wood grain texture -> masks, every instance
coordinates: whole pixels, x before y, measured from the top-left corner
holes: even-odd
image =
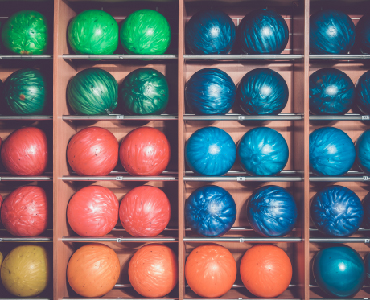
[[[184,33],[186,12],[184,8],[184,1],[180,0],[179,3],[179,25],[178,48],[178,204],[178,236],[179,242],[178,246],[179,276],[179,283],[178,289],[179,295],[179,299],[183,299],[185,292],[184,282],[185,282],[184,274],[185,258],[185,247],[183,242],[183,238],[185,234],[184,208],[185,190],[185,185],[183,179],[185,173],[184,148],[185,143],[184,132],[184,122],[183,117],[185,108],[184,99],[184,86],[185,82],[184,75],[184,60],[183,56],[185,52],[185,38]]]

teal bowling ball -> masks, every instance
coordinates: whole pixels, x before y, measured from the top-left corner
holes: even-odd
[[[340,298],[350,297],[358,292],[363,286],[365,278],[365,267],[364,262],[358,253],[350,247],[340,246],[332,247],[320,250],[315,256],[313,264],[313,273],[318,286],[328,295]]]

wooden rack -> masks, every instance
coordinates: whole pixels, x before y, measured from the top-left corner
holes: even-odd
[[[311,13],[326,7],[341,9],[352,17],[355,22],[370,8],[370,1],[257,0],[199,0],[137,1],[111,0],[106,1],[82,0],[6,1],[0,0],[0,21],[4,21],[12,14],[22,9],[36,9],[48,17],[51,38],[47,55],[38,56],[0,55],[0,79],[4,80],[16,70],[29,66],[41,69],[52,80],[48,111],[45,116],[15,117],[0,116],[0,137],[5,138],[14,130],[23,126],[36,126],[44,130],[48,137],[50,158],[45,176],[28,178],[13,177],[6,173],[0,175],[0,193],[5,196],[17,187],[28,183],[44,187],[53,206],[48,230],[40,237],[32,239],[15,238],[0,229],[0,247],[6,250],[22,243],[36,242],[45,244],[53,258],[53,280],[48,289],[37,299],[80,299],[69,286],[66,277],[67,263],[73,252],[83,243],[96,242],[107,244],[115,250],[119,257],[122,268],[121,276],[115,288],[102,298],[108,299],[143,298],[128,284],[128,261],[138,248],[147,243],[164,243],[174,250],[179,260],[179,284],[165,299],[199,299],[186,284],[184,276],[184,266],[187,256],[194,247],[209,242],[222,244],[231,251],[239,266],[242,255],[255,243],[274,243],[286,251],[292,261],[294,273],[291,285],[278,299],[314,299],[327,297],[317,286],[310,271],[312,258],[321,248],[333,243],[346,244],[358,251],[363,258],[369,251],[370,231],[362,229],[349,238],[326,238],[319,234],[310,220],[309,212],[310,200],[318,190],[324,186],[336,183],[351,188],[362,200],[369,190],[368,177],[355,168],[344,177],[315,177],[310,174],[308,145],[310,132],[321,126],[334,126],[343,130],[355,141],[362,132],[370,127],[369,118],[352,111],[343,116],[309,116],[309,75],[315,70],[329,66],[338,68],[347,73],[355,83],[370,66],[370,55],[309,55],[309,17]],[[66,215],[68,202],[72,195],[81,188],[93,184],[97,184],[110,188],[120,200],[133,187],[146,184],[162,188],[169,198],[172,206],[172,218],[167,229],[155,238],[137,238],[129,236],[119,225],[104,238],[86,238],[77,236],[68,226]],[[111,131],[119,141],[131,130],[144,125],[154,127],[163,131],[171,143],[172,159],[165,173],[156,177],[132,177],[118,167],[107,177],[81,177],[71,172],[66,159],[66,150],[69,139],[81,129],[93,125],[102,127]],[[236,143],[248,129],[260,126],[267,126],[278,130],[288,142],[290,157],[284,172],[274,177],[255,177],[246,175],[236,164],[228,175],[213,178],[197,176],[190,172],[184,160],[184,144],[192,133],[198,129],[210,125],[222,128],[228,132]],[[78,72],[88,67],[99,67],[111,73],[119,83],[132,71],[140,67],[151,67],[163,73],[167,78],[170,89],[170,101],[165,114],[158,116],[128,116],[120,114],[105,116],[75,116],[68,107],[66,99],[67,82]],[[184,85],[193,73],[205,67],[216,67],[228,73],[236,84],[249,71],[258,67],[268,67],[280,73],[287,82],[290,93],[288,103],[282,114],[275,116],[246,116],[241,113],[236,104],[226,116],[194,116],[187,111],[184,101]],[[289,44],[281,55],[242,55],[236,51],[228,55],[191,55],[186,51],[184,41],[184,26],[188,19],[200,9],[209,7],[221,9],[232,17],[236,24],[249,12],[257,8],[272,8],[286,19],[290,32]],[[145,57],[138,55],[125,55],[120,45],[115,55],[103,56],[77,55],[68,47],[66,35],[68,24],[75,15],[87,9],[102,9],[112,15],[120,23],[133,11],[144,8],[158,10],[169,20],[172,30],[172,43],[165,55]],[[225,188],[231,193],[237,204],[237,218],[232,230],[222,237],[210,238],[195,236],[184,224],[184,200],[198,187],[211,183]],[[288,236],[279,238],[263,238],[253,232],[246,219],[245,204],[256,188],[271,184],[285,187],[292,193],[299,207],[299,221],[295,229]],[[243,287],[239,273],[232,289],[221,298],[227,299],[239,299],[256,298]],[[365,287],[353,298],[370,298],[370,287]],[[13,297],[0,288],[0,299],[13,299]]]

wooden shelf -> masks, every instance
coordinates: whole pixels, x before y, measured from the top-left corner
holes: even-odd
[[[62,59],[69,60],[106,60],[118,62],[119,61],[146,60],[151,60],[155,61],[160,60],[158,61],[167,60],[177,60],[177,55],[126,55],[122,54],[118,55],[79,55],[69,54],[65,54],[61,56],[64,58]]]
[[[258,61],[262,60],[271,61],[290,61],[303,60],[303,55],[282,54],[276,55],[235,55],[231,54],[227,55],[198,55],[184,54],[183,57],[186,61],[201,61],[205,60],[218,61]]]
[[[52,60],[54,56],[50,55],[0,55],[0,63],[2,59],[3,60]]]
[[[44,115],[36,115],[18,116],[4,116],[0,115],[0,121],[52,121],[53,117],[54,116]]]

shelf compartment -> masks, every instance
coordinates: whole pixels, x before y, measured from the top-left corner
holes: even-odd
[[[233,113],[229,114],[221,115],[201,115],[203,116],[192,114],[186,114],[182,117],[184,121],[296,121],[303,120],[303,114],[286,113],[282,113],[277,115],[245,115]]]
[[[178,120],[178,116],[174,114],[149,115],[126,115],[116,114],[112,114],[110,115],[101,115],[91,116],[69,115],[65,115],[61,118],[65,121],[120,121],[124,120],[135,121],[157,121],[170,120],[174,121]]]
[[[368,121],[370,120],[370,116],[368,115],[363,115],[352,113],[347,113],[349,114],[330,116],[332,115],[310,115],[309,119],[311,120],[309,121]]]
[[[53,120],[53,116],[51,115],[30,115],[28,116],[0,116],[0,121],[51,121]]]
[[[252,238],[246,237],[184,237],[183,240],[185,242],[197,242],[201,243],[208,242],[228,242],[251,243],[282,243],[280,242],[289,243],[302,242],[302,238],[298,237],[250,237]]]
[[[63,242],[115,242],[119,243],[132,242],[140,242],[144,243],[151,242],[177,242],[178,240],[177,238],[173,237],[72,237],[64,236],[62,239]]]
[[[117,297],[111,298],[107,298],[103,297],[105,298],[87,298],[85,299],[94,300],[102,300],[100,299],[109,300],[129,299],[142,300],[147,300],[148,298],[123,298]],[[177,300],[180,298],[150,298],[152,300]],[[72,298],[64,297],[61,299],[66,300],[80,300],[84,298]],[[18,300],[34,300],[30,298],[25,299],[15,298]],[[16,300],[14,299],[4,299],[0,298],[0,300]],[[35,298],[35,300],[43,300],[45,299],[39,298]],[[285,299],[288,300],[295,300],[295,299]],[[297,299],[296,300],[300,300],[301,299]],[[226,298],[225,300],[227,300]]]
[[[370,181],[370,177],[365,175],[347,175],[343,176],[313,176],[309,178],[310,182],[368,182]]]
[[[195,61],[204,60],[217,60],[221,61],[223,60],[232,61],[255,60],[263,60],[284,61],[288,61],[303,60],[303,55],[284,54],[274,55],[239,55],[232,55],[234,54],[226,55],[194,55],[184,54],[183,56],[185,60],[190,61],[197,60]]]
[[[23,298],[15,297],[17,298],[13,297],[15,298],[0,298],[0,300],[16,300],[14,299],[21,300],[52,300],[52,298]]]
[[[309,57],[310,61],[314,61],[331,60],[350,61],[359,61],[370,60],[370,55],[359,55],[345,54],[343,55],[309,55]]]
[[[0,181],[53,181],[53,179],[52,175],[47,176],[47,175],[43,176],[0,176]]]
[[[112,55],[81,55],[69,54],[65,54],[61,56],[64,58],[62,59],[69,60],[108,60],[121,61],[125,60],[129,61],[136,60],[145,60],[143,61],[152,60],[177,60],[179,56],[170,54],[160,55],[128,55],[124,54]]]
[[[53,59],[53,55],[0,55],[0,60],[51,60]]]
[[[52,242],[54,238],[50,237],[0,237],[0,242]]]
[[[62,177],[63,181],[177,181],[178,179],[177,177],[173,176],[64,176]]]
[[[184,174],[188,174],[183,177],[184,181],[213,182],[217,181],[230,182],[298,182],[303,181],[302,173],[298,171],[282,171],[279,176],[252,176],[248,175],[244,172],[234,171],[228,171],[227,175],[221,176],[202,176],[192,175],[195,173],[188,171]]]
[[[360,243],[369,244],[370,242],[370,237],[366,238],[362,237],[320,237],[315,237],[311,238],[310,236],[310,239],[309,239],[311,243]]]

